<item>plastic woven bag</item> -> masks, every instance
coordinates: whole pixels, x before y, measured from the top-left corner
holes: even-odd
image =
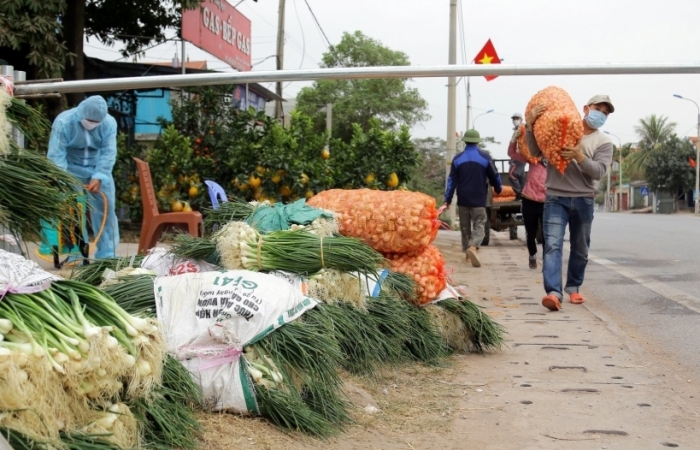
[[[425,194],[405,191],[382,191],[366,189],[348,190],[332,189],[320,193],[309,200],[308,205],[337,213],[337,220],[341,234],[362,239],[377,251],[388,253],[400,253],[420,251],[430,244],[436,238],[439,225],[435,199]]]
[[[575,147],[583,136],[583,126],[580,115],[575,104],[566,91],[556,86],[550,86],[540,91],[532,97],[526,108],[526,115],[537,105],[542,104],[547,108],[534,124],[533,130],[535,139],[544,156],[562,175],[568,166],[569,162],[562,159],[560,153],[564,146]]]

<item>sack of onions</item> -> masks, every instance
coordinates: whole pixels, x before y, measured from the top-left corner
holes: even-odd
[[[438,249],[433,246],[429,246],[419,252],[409,253],[399,253],[387,254],[387,257],[390,261],[391,270],[411,276],[417,284],[417,302],[420,304],[425,304],[434,300],[445,287],[447,280],[447,276],[444,258]]]
[[[366,189],[349,190],[331,189],[319,193],[306,203],[311,206],[335,212],[341,235],[362,239],[375,249],[381,252],[401,253],[419,251],[431,243],[435,238],[439,227],[435,199],[425,194],[405,191],[382,191]]]
[[[547,108],[534,124],[533,130],[536,142],[547,160],[556,167],[559,172],[563,174],[569,163],[561,158],[560,153],[564,146],[576,146],[583,135],[583,126],[580,115],[575,104],[565,90],[555,86],[550,86],[540,91],[531,98],[526,108],[526,115],[537,105],[543,105]]]

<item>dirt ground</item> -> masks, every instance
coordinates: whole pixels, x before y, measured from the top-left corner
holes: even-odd
[[[241,448],[284,449],[405,449],[624,449],[699,448],[700,390],[678,362],[664,359],[663,352],[643,348],[613,320],[605,315],[601,300],[591,298],[583,307],[566,304],[560,313],[549,313],[541,307],[541,272],[527,269],[527,254],[521,241],[508,241],[507,234],[495,234],[491,246],[480,249],[483,268],[477,269],[464,264],[456,232],[441,233],[436,242],[445,255],[454,282],[467,287],[471,300],[485,307],[487,312],[504,324],[508,332],[507,347],[502,352],[484,355],[471,354],[452,356],[445,367],[426,367],[418,364],[386,369],[374,380],[345,376],[347,393],[357,408],[354,414],[356,422],[341,435],[326,441],[285,433],[263,420],[227,414],[201,414],[203,448],[210,450]],[[367,405],[377,406],[379,413],[364,412]]]

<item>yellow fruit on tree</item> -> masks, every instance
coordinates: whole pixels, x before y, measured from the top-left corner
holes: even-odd
[[[306,185],[309,181],[309,177],[304,173],[302,173],[300,178],[300,182],[302,185]]]
[[[240,184],[238,187],[240,191],[247,191],[249,187],[250,186],[246,183],[242,183],[244,184]]]
[[[271,177],[271,181],[275,184],[278,184],[281,180],[281,176],[277,174],[276,174]]]
[[[305,194],[305,197],[307,200],[313,197],[315,194],[313,190],[307,190]]]
[[[230,184],[235,187],[239,187],[239,183],[237,178],[235,178],[230,181]]]
[[[259,165],[260,166],[257,166],[255,170],[258,174],[263,175],[264,175],[266,171],[264,167]]]
[[[365,183],[368,184],[370,184],[374,182],[375,180],[375,175],[372,171],[365,179]]]
[[[393,171],[389,176],[386,181],[386,185],[391,188],[396,188],[399,184],[399,180],[397,174]]]
[[[291,195],[291,190],[288,186],[284,185],[285,186],[281,186],[279,190],[280,195],[286,197]]]
[[[330,151],[326,148],[325,147],[321,153],[321,155],[322,159],[326,160],[330,158]]]
[[[199,191],[197,187],[195,186],[191,186],[188,191],[188,194],[190,198],[195,198],[199,193]]]
[[[193,210],[189,202],[184,202],[184,206],[183,207],[182,212],[192,212]]]
[[[171,211],[176,212],[182,212],[184,208],[184,206],[182,202],[178,200],[173,202],[172,202],[170,206],[171,206]]]
[[[258,175],[252,174],[249,179],[249,184],[254,188],[256,188],[260,186],[261,183],[261,179],[257,176]]]

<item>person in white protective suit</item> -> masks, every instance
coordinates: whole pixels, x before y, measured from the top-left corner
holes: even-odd
[[[104,214],[107,214],[103,232],[97,243],[95,258],[111,258],[116,257],[115,249],[119,242],[118,222],[115,211],[115,187],[112,172],[117,153],[117,143],[116,139],[117,127],[116,120],[109,115],[106,101],[100,96],[91,96],[83,101],[75,108],[62,112],[53,123],[47,156],[55,164],[81,180],[88,193],[88,201],[93,231],[96,237],[102,225]],[[100,191],[107,199],[106,209]]]

